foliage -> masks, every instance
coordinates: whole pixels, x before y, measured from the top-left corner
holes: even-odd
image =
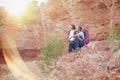
[[[115,0],[110,1],[112,2],[112,5],[110,9],[110,19],[109,24],[110,32],[108,37],[106,38],[111,41],[110,45],[111,43],[113,47],[113,52],[115,52],[119,50],[120,48],[120,43],[119,45],[120,41],[120,34],[119,36],[120,25],[118,22],[116,25],[116,27],[117,25],[119,30],[117,32],[115,29],[115,32],[113,27],[115,27],[114,23],[115,24],[114,20],[115,10]],[[117,35],[117,33],[118,33],[118,34]]]
[[[113,52],[118,52],[116,51],[120,50],[120,43],[115,45],[117,46],[115,47]]]
[[[107,35],[107,40],[111,42],[109,43],[111,43],[113,48],[113,52],[115,52],[119,50],[120,48],[120,35],[117,35],[117,33],[114,33],[112,34],[108,36]]]
[[[117,42],[116,42],[115,46],[117,47],[114,48],[114,52],[118,51],[120,48],[120,23],[118,23],[117,22],[115,31],[116,33],[116,38],[115,39],[119,41]]]
[[[119,40],[120,38],[120,36],[115,33],[112,34],[108,36],[107,35],[107,40]]]
[[[39,57],[41,60],[39,61],[40,67],[43,69],[41,70],[45,70],[45,68],[48,69],[52,66],[54,66],[59,58],[62,56],[62,52],[64,49],[65,45],[64,41],[60,38],[58,37],[60,36],[53,34],[55,35],[52,34],[48,36],[46,44],[43,46],[45,48],[40,52]]]

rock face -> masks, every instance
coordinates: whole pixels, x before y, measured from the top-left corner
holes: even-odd
[[[114,4],[111,2],[114,0],[88,0],[75,0],[77,1],[71,0],[60,0],[62,1],[56,0],[50,0],[46,3],[41,3],[40,7],[37,6],[37,2],[35,1],[31,2],[28,6],[28,10],[25,12],[29,11],[29,15],[25,14],[26,15],[22,18],[25,20],[33,19],[33,21],[31,21],[28,23],[24,25],[14,25],[20,28],[19,31],[17,31],[12,28],[9,25],[8,28],[4,31],[4,29],[0,29],[4,32],[7,31],[9,31],[13,32],[15,41],[16,41],[17,47],[21,49],[39,49],[40,47],[40,42],[44,42],[42,41],[46,39],[44,39],[49,33],[54,32],[60,32],[60,34],[64,34],[61,32],[56,27],[56,25],[59,24],[62,26],[65,26],[65,28],[69,29],[68,25],[73,24],[74,24],[77,26],[82,26],[88,29],[89,31],[91,41],[92,40],[102,40],[108,35],[111,30],[110,25],[111,19],[113,22],[113,31],[117,31],[115,32],[119,34],[120,20],[120,5],[120,0],[115,0]],[[15,30],[16,32],[14,35]],[[32,10],[32,11],[29,10],[33,9]],[[11,31],[12,29],[14,30],[12,31]],[[113,12],[113,16],[112,14]],[[30,16],[31,15],[33,16]]]
[[[94,49],[97,45],[100,45],[98,41],[97,43],[92,44],[89,44],[87,47],[83,47],[78,53],[74,53],[70,55],[64,57],[60,60],[58,62],[56,66],[52,71],[50,76],[50,80],[119,80],[120,78],[120,62],[119,64],[120,58],[120,53],[119,51],[113,54],[114,55],[110,58],[108,57],[109,55],[109,50],[108,53],[106,52],[101,52],[101,50],[103,51],[104,51],[105,47],[103,47],[98,51],[97,49],[97,53]],[[94,48],[89,47],[92,45],[93,47]],[[104,42],[99,42],[102,43],[106,43]],[[95,46],[93,45],[95,44]]]
[[[26,49],[29,53],[29,50],[34,51],[38,53],[40,49],[40,44],[44,42],[47,35],[51,33],[58,33],[62,34],[62,37],[66,37],[63,32],[56,28],[56,24],[57,26],[58,24],[65,27],[67,29],[69,29],[68,25],[73,24],[74,24],[77,26],[81,26],[87,28],[89,31],[91,41],[92,40],[103,40],[111,31],[111,29],[113,29],[114,32],[115,30],[117,34],[120,34],[120,13],[120,0],[115,0],[114,4],[113,5],[112,0],[88,0],[90,1],[86,0],[60,0],[62,1],[56,0],[50,0],[46,3],[41,3],[41,4],[38,8],[36,0],[32,2],[28,5],[28,9],[29,15],[26,15],[22,18],[26,21],[30,21],[29,22],[21,25],[21,22],[17,22],[19,23],[18,25],[16,20],[14,20],[11,16],[8,20],[4,19],[7,17],[6,14],[2,13],[0,13],[0,24],[2,27],[0,28],[0,37],[4,35],[1,35],[2,34],[6,35],[7,34],[12,35],[13,39],[15,40],[16,46],[20,51],[22,53],[26,53],[25,51]],[[110,28],[110,24],[113,20],[113,24],[112,27],[114,28]],[[6,22],[8,24],[2,25],[4,24],[1,24]],[[0,8],[1,10],[2,12],[2,8]],[[6,17],[1,17],[4,16]]]
[[[89,29],[90,35],[90,39],[93,40],[103,40],[105,35],[109,34],[110,30],[110,24],[112,19],[113,21],[113,25],[114,29],[115,27],[117,28],[116,24],[119,24],[119,19],[120,21],[119,14],[120,11],[119,8],[120,1],[118,0],[117,0],[114,2],[115,4],[112,3],[113,0],[88,0],[75,0],[77,1],[71,0],[60,0],[62,1],[56,0],[49,0],[48,3],[42,5],[45,5],[42,7],[41,5],[40,9],[45,8],[44,15],[45,13],[45,18],[46,22],[47,22],[49,18],[49,20],[53,25],[58,24],[58,23],[64,26],[67,26],[73,23],[77,25],[77,26],[81,26],[86,27]],[[113,9],[112,7],[113,5]],[[113,12],[113,15],[112,14]],[[113,17],[113,20],[112,18]],[[55,23],[52,23],[53,22]]]

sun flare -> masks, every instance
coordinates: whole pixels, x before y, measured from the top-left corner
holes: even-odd
[[[11,0],[6,3],[6,8],[9,13],[15,15],[21,15],[22,13],[26,7],[28,2],[27,0],[26,1],[24,0]]]
[[[29,2],[33,1],[37,1],[38,2],[38,6],[41,2],[47,2],[49,0],[2,0],[4,1],[0,2],[1,3],[0,6],[1,4],[5,7],[6,7],[6,8],[8,12],[9,13],[15,15],[21,15],[27,6]],[[3,3],[4,4],[2,4],[2,3]]]
[[[7,7],[8,12],[12,13],[13,14],[21,14],[23,11],[24,7],[20,6],[22,7],[18,6],[14,7],[15,6],[9,6],[11,7]]]

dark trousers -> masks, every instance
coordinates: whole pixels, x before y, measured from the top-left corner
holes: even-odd
[[[69,41],[68,48],[68,53],[71,53],[73,48],[75,51],[75,41]]]
[[[80,39],[77,37],[75,39],[75,48],[80,48],[84,46],[84,40]]]
[[[79,47],[79,41],[78,37],[75,37],[75,49]]]
[[[79,48],[83,47],[84,45],[84,40],[79,40]]]

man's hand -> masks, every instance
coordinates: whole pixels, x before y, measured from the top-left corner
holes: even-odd
[[[59,23],[57,24],[56,25],[57,28],[63,28],[60,26],[63,26]]]

